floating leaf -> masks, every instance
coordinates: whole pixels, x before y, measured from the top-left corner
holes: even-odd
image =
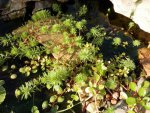
[[[48,101],[44,101],[42,104],[42,109],[46,109],[48,106]]]
[[[16,65],[11,65],[11,69],[15,69],[16,67]]]
[[[137,90],[137,86],[135,82],[130,82],[129,87],[132,91],[136,91]]]
[[[136,103],[136,99],[132,97],[128,97],[126,100],[126,103],[129,105],[134,106]]]
[[[12,79],[16,79],[17,77],[17,75],[15,74],[11,74],[10,78]]]
[[[15,92],[15,96],[18,97],[21,95],[21,91],[18,89],[16,89]]]

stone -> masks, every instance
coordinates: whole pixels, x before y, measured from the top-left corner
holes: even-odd
[[[131,19],[137,24],[138,24],[141,29],[149,33],[150,33],[150,15],[149,17],[150,13],[150,0],[109,0],[113,3],[115,12],[116,12],[125,16]]]
[[[126,111],[120,108],[119,108],[115,110],[115,113],[126,113]]]
[[[10,20],[18,18],[25,16],[25,15],[27,11],[27,7],[31,7],[26,4],[30,4],[34,3],[33,6],[34,7],[32,11],[31,12],[33,13],[39,10],[43,9],[50,8],[52,3],[55,1],[53,0],[0,0],[0,19],[5,20]],[[57,0],[57,1],[62,3],[70,1],[68,0]]]
[[[140,63],[143,67],[144,70],[146,74],[145,76],[146,78],[150,78],[150,48],[141,48],[139,49],[138,50],[138,55]]]
[[[126,105],[125,101],[121,100],[114,106],[115,110],[115,113],[126,113],[127,111],[127,103]]]
[[[150,110],[146,110],[146,112],[144,113],[150,113]]]

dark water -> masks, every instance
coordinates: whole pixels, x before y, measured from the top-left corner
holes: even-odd
[[[3,36],[7,33],[11,33],[11,31],[15,29],[24,24],[24,22],[23,18],[18,18],[20,19],[17,19],[9,21],[2,21],[1,19],[0,24],[0,36]]]

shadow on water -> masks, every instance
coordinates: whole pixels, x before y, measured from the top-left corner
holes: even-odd
[[[5,34],[9,33],[13,30],[19,27],[24,24],[24,22],[23,18],[18,18],[20,19],[17,19],[9,21],[2,21],[1,19],[0,24],[0,36],[4,36]]]

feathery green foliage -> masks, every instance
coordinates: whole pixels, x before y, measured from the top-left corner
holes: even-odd
[[[74,17],[70,15],[63,15],[58,4],[53,4],[52,8],[55,13],[58,13],[57,16],[51,16],[49,11],[43,10],[36,12],[32,17],[32,21],[29,21],[25,26],[21,27],[9,34],[4,37],[0,37],[0,43],[2,46],[0,49],[0,64],[2,72],[7,73],[12,80],[22,80],[17,83],[17,85],[21,85],[15,90],[15,94],[18,99],[27,99],[32,98],[35,103],[34,99],[37,99],[36,95],[42,94],[46,98],[42,98],[42,109],[46,111],[50,109],[50,111],[64,112],[72,108],[81,103],[83,104],[84,102],[90,105],[91,101],[95,104],[95,109],[100,110],[98,109],[103,108],[102,104],[106,104],[106,106],[110,106],[105,102],[112,103],[112,100],[116,100],[116,102],[121,99],[121,95],[125,94],[124,99],[130,108],[131,104],[133,108],[140,103],[144,108],[149,110],[149,98],[147,93],[147,89],[149,85],[148,81],[145,81],[142,86],[138,90],[132,87],[138,83],[133,83],[135,80],[135,70],[137,67],[134,62],[129,56],[130,55],[124,53],[120,54],[119,52],[113,51],[120,47],[125,49],[129,46],[130,42],[121,40],[123,38],[111,36],[104,27],[98,25],[90,27],[89,21],[81,17],[85,17],[88,10],[86,6],[84,5],[80,8],[78,13],[79,17]],[[110,42],[112,55],[103,53],[103,45],[106,41]],[[30,112],[43,112],[34,104]],[[106,113],[114,113],[114,108],[112,107],[106,107]],[[62,102],[66,105],[65,109],[58,111],[58,105],[62,106]],[[132,46],[139,46],[141,43],[134,39]],[[120,93],[120,97],[114,97],[113,93]],[[105,54],[112,57],[110,58],[102,58]],[[136,94],[137,99],[134,99],[133,98],[133,94]],[[132,104],[131,100],[135,100]],[[139,103],[139,99],[141,99]]]
[[[33,14],[31,18],[32,18],[32,20],[36,22],[36,21],[41,20],[43,20],[49,18],[51,16],[49,11],[45,10],[40,10],[42,11],[39,11]]]

